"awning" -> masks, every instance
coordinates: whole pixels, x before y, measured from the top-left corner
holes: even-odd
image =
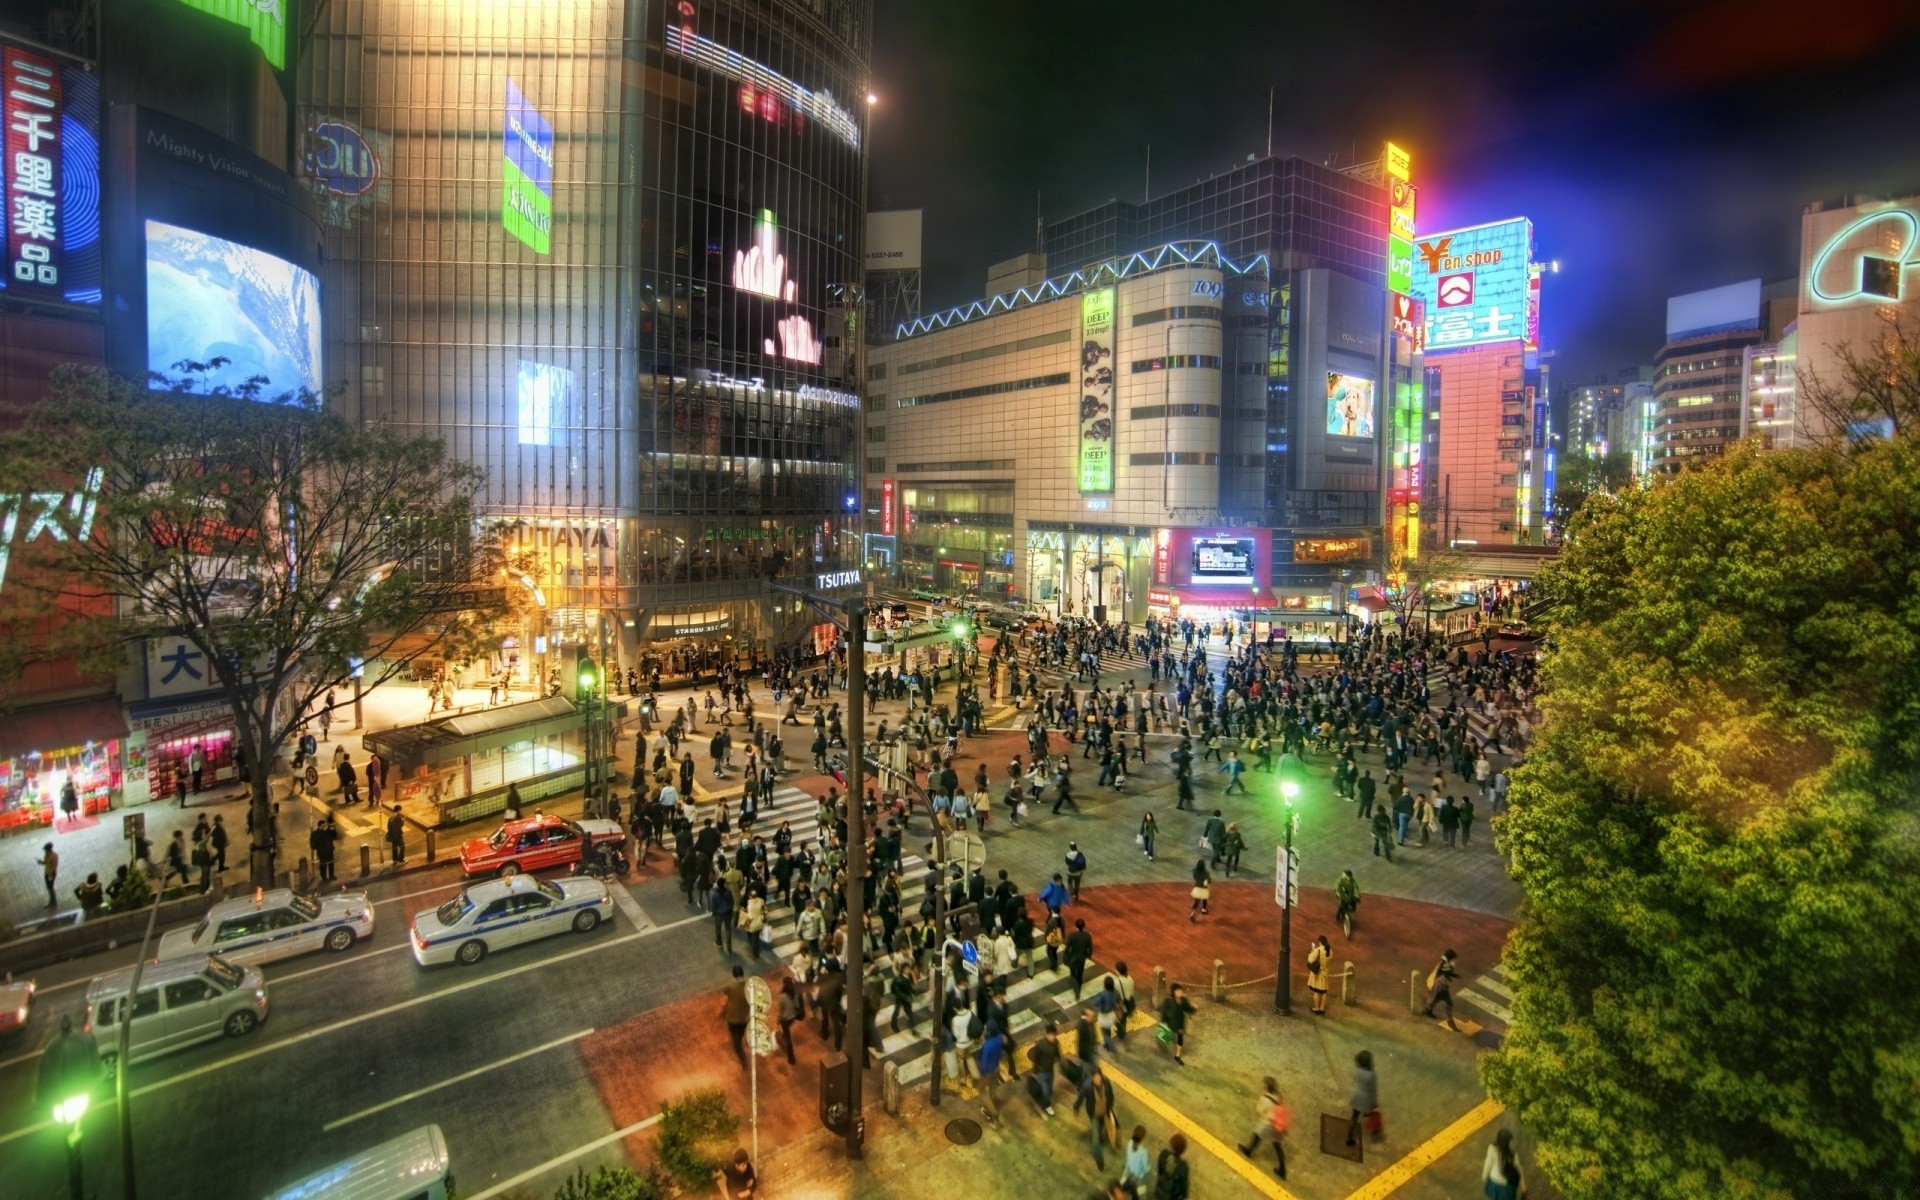
[[[391,764],[408,773],[422,766],[434,767],[493,750],[580,728],[585,717],[566,697],[555,696],[475,711],[364,735],[363,748],[381,753]]]
[[[1369,595],[1363,595],[1349,600],[1349,607],[1376,614],[1388,611],[1390,607],[1389,603],[1381,598]]]
[[[125,737],[128,730],[123,710],[116,696],[98,696],[76,700],[24,707],[8,712],[0,711],[0,759],[53,751]]]

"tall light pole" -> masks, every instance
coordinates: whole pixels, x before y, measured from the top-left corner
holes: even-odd
[[[1290,915],[1296,893],[1296,870],[1293,847],[1296,802],[1301,790],[1300,780],[1304,772],[1304,763],[1298,755],[1288,752],[1280,755],[1276,765],[1284,807],[1284,844],[1276,864],[1276,900],[1281,908],[1281,930],[1274,1009],[1283,1016],[1290,1015]]]

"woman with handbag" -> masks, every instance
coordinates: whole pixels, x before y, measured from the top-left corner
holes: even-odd
[[[1157,833],[1157,823],[1151,810],[1147,810],[1143,816],[1136,839],[1149,861],[1154,861],[1155,857],[1154,850]]]
[[[1353,1146],[1357,1144],[1363,1127],[1377,1141],[1384,1137],[1383,1120],[1378,1104],[1378,1085],[1371,1051],[1362,1050],[1355,1055],[1349,1104],[1351,1112],[1346,1145]]]
[[[1192,872],[1193,885],[1190,891],[1191,902],[1189,917],[1191,923],[1197,923],[1199,915],[1207,915],[1209,911],[1211,876],[1205,856],[1197,859]]]
[[[1290,1113],[1281,1097],[1274,1077],[1264,1077],[1262,1094],[1255,1102],[1255,1120],[1248,1142],[1238,1148],[1243,1155],[1251,1157],[1260,1142],[1266,1141],[1273,1147],[1276,1158],[1275,1174],[1283,1180],[1287,1177],[1286,1160],[1283,1139],[1290,1125]]]

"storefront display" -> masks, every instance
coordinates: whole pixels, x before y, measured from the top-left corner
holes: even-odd
[[[128,769],[124,781],[124,801],[130,805],[170,798],[174,793],[176,773],[192,792],[191,757],[197,746],[203,758],[201,781],[202,790],[238,779],[233,711],[224,699],[216,698],[186,702],[164,702],[129,705]]]
[[[82,815],[98,814],[110,808],[114,792],[121,786],[121,742],[117,739],[0,759],[0,830],[49,825],[59,816],[59,803],[64,786],[71,780],[77,791]]]

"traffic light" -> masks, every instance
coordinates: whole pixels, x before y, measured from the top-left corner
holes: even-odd
[[[577,698],[583,701],[592,700],[596,695],[599,676],[597,665],[589,658],[583,656],[579,662],[576,676],[577,688]]]
[[[964,642],[969,640],[971,631],[967,622],[963,620],[957,620],[952,624],[951,629],[957,641]]]

